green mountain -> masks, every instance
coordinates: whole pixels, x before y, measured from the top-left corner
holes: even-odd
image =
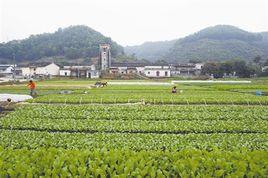
[[[146,42],[141,45],[133,46],[129,46],[125,47],[125,52],[126,54],[131,56],[135,56],[140,59],[144,59],[152,61],[155,61],[161,59],[164,54],[174,45],[177,40],[172,40],[170,41],[149,42]]]
[[[112,56],[116,56],[123,53],[124,51],[123,47],[111,40],[111,38],[103,36],[102,34],[86,26],[80,25],[78,26],[71,26],[63,29],[59,28],[56,32],[52,33],[46,33],[38,35],[32,35],[28,38],[23,40],[17,40],[11,41],[7,43],[0,43],[0,58],[4,59],[9,60],[13,59],[13,53],[15,56],[16,62],[31,61],[36,61],[42,58],[47,58],[56,56],[60,56],[70,61],[73,59],[84,58],[89,58],[98,56],[99,50],[99,44],[103,43],[107,43],[111,45],[111,50]]]
[[[220,61],[224,60],[241,59],[249,61],[259,55],[264,58],[268,58],[268,32],[258,33],[253,33],[245,31],[233,26],[225,25],[216,25],[218,26],[210,27],[206,28],[196,33],[180,39],[176,40],[173,45],[168,45],[164,48],[160,50],[157,50],[164,46],[165,42],[150,43],[153,48],[149,49],[142,46],[128,47],[128,51],[125,52],[132,51],[135,49],[139,49],[137,53],[137,57],[141,57],[147,59],[163,59],[170,62],[187,62],[190,60],[199,60],[204,61],[213,60]]]

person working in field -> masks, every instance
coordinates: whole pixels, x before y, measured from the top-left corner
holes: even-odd
[[[177,93],[177,89],[175,85],[172,89],[172,93]]]
[[[27,86],[29,87],[30,91],[30,95],[32,96],[37,94],[35,90],[36,86],[36,84],[31,80],[30,80]]]

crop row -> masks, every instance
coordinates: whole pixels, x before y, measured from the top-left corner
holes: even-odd
[[[60,174],[60,177],[98,177],[102,178],[109,177],[158,177],[162,178],[167,177],[266,177],[268,173],[267,161],[268,157],[268,152],[259,150],[251,151],[223,151],[219,150],[209,151],[188,149],[177,152],[171,151],[142,151],[122,150],[118,149],[114,150],[99,149],[91,150],[70,150],[51,148],[47,149],[39,148],[35,150],[19,149],[6,149],[0,148],[0,177],[58,177]]]
[[[198,106],[194,105],[190,106],[176,106],[140,105],[133,105],[129,106],[123,105],[58,105],[49,105],[44,104],[40,105],[37,105],[29,105],[18,108],[15,112],[9,114],[8,118],[13,118],[22,117],[30,119],[33,118],[65,119],[74,119],[115,120],[121,119],[122,120],[240,120],[251,119],[249,120],[259,119],[268,120],[268,110],[266,106],[261,107],[257,106]]]
[[[244,104],[249,105],[251,104],[264,105],[268,104],[268,96],[255,96],[250,94],[246,94],[234,92],[218,91],[192,91],[184,91],[183,93],[173,94],[169,92],[160,93],[158,92],[155,93],[148,91],[148,93],[140,92],[142,93],[137,93],[129,91],[122,92],[122,91],[107,92],[107,91],[103,93],[99,92],[98,93],[90,92],[86,94],[53,94],[41,96],[34,99],[29,102],[45,103],[74,103],[78,104],[85,103],[132,103],[141,102],[153,104],[215,104]]]
[[[244,148],[249,149],[268,150],[268,133],[248,134],[223,134],[219,133],[207,134],[146,134],[137,133],[135,134],[125,133],[96,133],[92,134],[78,133],[52,132],[34,131],[4,130],[0,129],[0,136],[1,140],[0,145],[6,148],[28,148],[33,149],[41,147],[57,147],[73,149],[88,149],[101,148],[105,147],[109,149],[128,148],[134,150],[157,150],[161,149],[176,150],[187,148],[205,149],[210,150],[214,148],[218,148],[224,150],[240,150]]]
[[[211,120],[207,121],[199,120],[157,120],[159,121],[151,120],[99,120],[85,119],[81,120],[73,119],[62,119],[36,118],[13,117],[9,118],[4,118],[0,120],[0,127],[8,129],[22,129],[35,130],[52,131],[56,131],[89,132],[140,132],[173,133],[218,133],[216,132],[227,133],[231,132],[240,133],[268,133],[268,120],[250,120],[252,119],[244,120]]]

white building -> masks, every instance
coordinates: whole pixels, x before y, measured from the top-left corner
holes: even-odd
[[[95,65],[90,65],[92,66],[65,66],[61,69],[60,70],[60,76],[65,77],[69,77],[86,78],[99,78],[100,73],[99,72],[96,68]]]
[[[188,76],[186,77],[190,76],[199,75],[201,74],[201,69],[202,71],[203,64],[197,63],[199,64],[186,63],[188,64],[176,64],[172,65],[171,70],[171,76]]]
[[[67,77],[71,76],[71,70],[69,69],[64,68],[60,69],[60,76],[64,76]],[[64,67],[66,67],[65,65]]]
[[[263,72],[267,71],[268,67],[268,66],[264,66],[263,68],[262,66],[262,72]]]
[[[57,64],[53,63],[50,64],[41,66],[42,65],[37,66],[21,67],[20,68],[22,71],[22,75],[25,76],[31,77],[34,76],[38,75],[41,76],[58,76],[60,73],[60,68]]]
[[[171,70],[170,66],[145,66],[144,68],[144,72],[145,76],[150,77],[170,77],[171,75]]]
[[[112,63],[112,67],[109,68],[109,73],[114,74],[144,74],[144,68],[145,64],[141,63],[133,63],[121,62],[123,63],[118,62],[116,63]]]
[[[9,77],[13,76],[13,75],[14,65],[16,69],[16,65],[6,64],[0,64],[0,76]]]
[[[144,74],[145,67],[141,67],[143,66],[139,67],[136,67],[137,71],[137,73],[141,75],[142,74]]]

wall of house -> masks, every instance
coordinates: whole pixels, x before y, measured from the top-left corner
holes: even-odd
[[[195,65],[195,69],[200,70],[202,69],[203,65],[204,64],[198,63],[196,64]]]
[[[10,66],[3,72],[8,73],[12,73],[13,71],[13,66]]]
[[[42,68],[44,69],[40,69],[43,70],[44,73],[42,73],[46,75],[47,74],[55,76],[58,76],[59,75],[60,67],[57,65],[53,63],[50,64],[46,66]]]
[[[95,78],[99,78],[99,71],[95,71],[97,70],[93,71],[87,72],[90,73],[90,78],[95,79]],[[88,75],[87,77],[89,77]]]
[[[119,74],[126,74],[127,72],[127,67],[118,67],[118,70]]]
[[[137,72],[137,70],[135,69],[127,69],[127,74],[136,74]]]
[[[25,76],[31,75],[30,68],[28,67],[22,67],[20,68],[22,71],[22,75]]]
[[[43,67],[36,67],[35,70],[35,72],[32,72],[38,75],[47,75],[49,74],[45,73],[45,68]],[[34,71],[34,67],[33,70],[31,71]]]
[[[62,69],[58,72],[61,73],[58,75],[63,76],[70,76],[71,75],[71,71],[67,69]]]
[[[139,74],[144,74],[144,72],[145,68],[143,67],[136,67],[138,75]]]
[[[10,73],[8,74],[13,73],[13,65],[0,65],[2,67],[3,67],[0,71],[0,73],[4,74],[3,73],[7,74]]]
[[[170,70],[166,70],[160,69],[162,70],[156,69],[145,69],[145,71],[144,71],[146,76],[151,77],[170,77]],[[159,76],[156,74],[159,73]]]

